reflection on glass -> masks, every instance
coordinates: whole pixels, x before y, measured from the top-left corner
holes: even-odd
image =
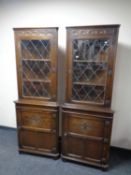
[[[83,101],[99,103],[104,103],[105,89],[107,75],[108,63],[108,59],[110,44],[111,46],[110,40],[106,39],[91,39],[85,40],[79,39],[75,39],[73,42],[73,83],[72,96],[72,100]]]
[[[94,39],[88,40],[84,40],[78,39],[80,40],[74,40],[73,43],[73,49],[74,49],[73,51],[74,59],[79,60],[88,60],[92,61],[103,60],[107,60],[108,52],[110,44],[110,40],[100,39],[102,40]]]

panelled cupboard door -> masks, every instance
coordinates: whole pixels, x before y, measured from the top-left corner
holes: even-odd
[[[74,160],[76,161],[85,163],[98,166],[98,167],[102,167],[103,165],[107,165],[109,153],[109,147],[111,131],[112,123],[112,118],[110,117],[103,116],[99,114],[90,114],[77,111],[64,111],[63,109],[62,114],[62,157],[68,159]]]
[[[73,103],[89,104],[93,105],[110,106],[111,102],[112,89],[114,70],[115,59],[119,25],[108,25],[104,26],[97,26],[75,27],[67,27],[67,63],[66,82],[67,86],[66,91],[66,102]]]
[[[58,145],[60,144],[58,142],[59,132],[58,124],[59,120],[59,115],[58,108],[54,107],[50,107],[40,106],[40,107],[28,105],[29,106],[17,104],[19,105],[16,105],[17,117],[18,134],[19,146],[19,150],[23,152],[33,153],[55,157],[58,157],[59,155]]]
[[[39,129],[46,131],[55,131],[57,126],[57,119],[58,117],[56,112],[46,111],[43,112],[39,111],[34,111],[36,110],[31,111],[27,110],[28,111],[24,110],[26,111],[22,110],[20,114],[21,114],[20,117],[21,123],[20,125],[26,128]]]
[[[16,50],[17,64],[18,80],[19,96],[20,98],[33,99],[37,99],[49,101],[56,101],[57,99],[57,62],[58,40],[58,28],[30,28],[28,29],[24,28],[22,29],[14,29],[15,33],[15,40]]]
[[[20,130],[19,129],[20,143],[20,148],[27,149],[29,149],[43,152],[44,153],[52,153],[52,154],[57,152],[56,147],[57,149],[56,142],[56,138],[55,134],[50,133],[46,133],[38,131],[37,132],[32,130],[24,129]]]
[[[96,163],[100,163],[102,162],[103,146],[103,141],[101,140],[97,140],[81,138],[80,137],[78,138],[74,136],[75,137],[71,136],[66,136],[68,137],[64,138],[63,143],[64,147],[63,148],[63,155],[67,156],[71,158],[75,158],[81,160],[81,161],[83,160],[88,163],[88,161]]]

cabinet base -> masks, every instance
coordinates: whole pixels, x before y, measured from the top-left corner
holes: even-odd
[[[57,159],[61,156],[60,155],[59,153],[47,153],[36,150],[31,150],[27,149],[19,148],[19,153],[24,153],[29,154],[42,156],[51,157],[55,159]]]
[[[61,157],[63,161],[68,161],[68,160],[73,162],[80,163],[86,165],[92,166],[98,168],[100,168],[104,171],[108,170],[109,165],[107,164],[103,164],[91,162],[85,160],[81,160],[71,157],[66,156],[62,154],[61,153]]]

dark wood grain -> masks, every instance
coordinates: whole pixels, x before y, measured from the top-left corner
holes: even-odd
[[[57,100],[58,100],[57,95],[57,69],[58,62],[57,64],[58,41],[58,28],[15,28],[15,39],[16,53],[17,73],[18,87],[19,99],[15,102],[16,106],[17,120],[18,138],[19,144],[19,151],[22,152],[41,155],[50,156],[56,158],[59,156],[58,142],[59,136],[59,108]],[[28,97],[24,95],[23,90],[23,74],[26,74],[27,80],[29,79],[32,72],[32,70],[24,72],[22,65],[22,59],[22,54],[21,41],[24,40],[30,41],[45,40],[45,41],[49,40],[51,47],[49,51],[51,65],[50,69],[50,73],[48,77],[51,82],[51,93],[50,98],[38,97],[32,96]],[[39,61],[45,61],[38,58],[36,54],[34,54],[31,59],[36,63]],[[35,81],[43,81],[36,78],[42,70],[38,70],[38,67],[36,67],[35,71],[37,76],[35,77]],[[27,61],[29,61],[27,49],[26,51],[25,49],[24,54],[27,58]],[[37,49],[35,46],[34,48],[35,52]],[[41,88],[38,85],[37,88]],[[39,71],[38,74],[36,71]],[[31,88],[28,89],[31,91]],[[45,73],[46,75],[46,70]],[[45,77],[40,77],[43,78]],[[32,68],[33,69],[33,65]]]
[[[98,25],[96,26],[79,26],[67,27],[67,60],[66,83],[66,93],[65,102],[62,106],[62,158],[67,160],[71,160],[82,163],[99,167],[103,169],[107,169],[108,167],[109,151],[111,135],[113,115],[114,111],[111,110],[112,91],[114,74],[116,54],[117,41],[118,39],[119,25]],[[73,51],[73,41],[77,39],[78,40],[87,40],[94,39],[98,40],[105,39],[109,39],[111,43],[108,53],[108,63],[107,76],[105,88],[105,94],[103,103],[94,102],[78,100],[72,100],[73,88],[73,64],[74,60]],[[94,79],[93,84],[97,83]],[[78,96],[81,90],[79,89]]]
[[[57,68],[58,62],[58,58],[57,60],[58,54],[58,28],[18,28],[14,28],[15,36],[16,58],[17,70],[18,89],[19,97],[21,99],[32,99],[33,97],[33,101],[35,99],[47,101],[51,101],[56,102],[57,100],[57,74],[58,66]],[[22,73],[23,75],[22,68],[22,60],[21,45],[21,41],[23,40],[49,40],[51,45],[50,54],[51,63],[50,74],[49,79],[50,77],[51,85],[51,97],[49,98],[42,97],[38,97],[24,96],[22,88],[23,84]]]
[[[107,116],[102,114],[102,113],[97,112],[97,114],[92,112],[93,113],[88,112],[88,109],[86,112],[81,110],[75,110],[77,109],[71,110],[67,108],[64,108],[63,112],[62,113],[62,157],[70,160],[75,160],[78,162],[84,163],[100,167],[107,167],[108,165],[109,153],[109,148],[111,133],[112,121],[112,117],[107,115]]]
[[[72,72],[73,68],[73,44],[72,44],[74,39],[84,39],[82,40],[89,39],[108,39],[111,41],[112,45],[109,49],[108,57],[109,55],[108,62],[108,66],[107,75],[106,86],[104,102],[103,104],[99,104],[94,102],[93,105],[100,106],[104,106],[109,107],[111,106],[112,92],[113,83],[114,73],[115,64],[116,54],[117,41],[118,39],[119,25],[105,25],[107,26],[102,25],[100,26],[89,26],[79,27],[81,26],[75,27],[67,27],[67,62],[66,81],[66,102],[70,102],[76,104],[85,104],[81,101],[76,101],[72,100],[72,90],[73,86],[72,84],[73,76]],[[88,102],[84,102],[88,105],[92,104],[91,103],[87,101]]]
[[[16,104],[17,117],[17,121],[18,135],[19,145],[20,149],[27,151],[27,152],[31,150],[33,154],[33,150],[37,152],[37,151],[43,155],[49,153],[49,155],[55,155],[52,157],[58,156],[59,151],[58,148],[58,144],[59,131],[58,126],[59,117],[58,108],[56,107],[53,108],[33,106],[25,105],[23,107],[23,104],[19,105]]]

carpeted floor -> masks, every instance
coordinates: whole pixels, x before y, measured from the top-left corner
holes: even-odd
[[[36,156],[23,154],[19,154],[17,150],[18,150],[17,143],[17,138],[16,131],[14,130],[0,128],[0,175],[131,175],[131,152],[127,151],[113,150],[111,151],[110,162],[110,167],[108,171],[107,172],[103,172],[99,169],[66,161],[67,162],[63,162],[61,159],[55,160],[48,158]]]

